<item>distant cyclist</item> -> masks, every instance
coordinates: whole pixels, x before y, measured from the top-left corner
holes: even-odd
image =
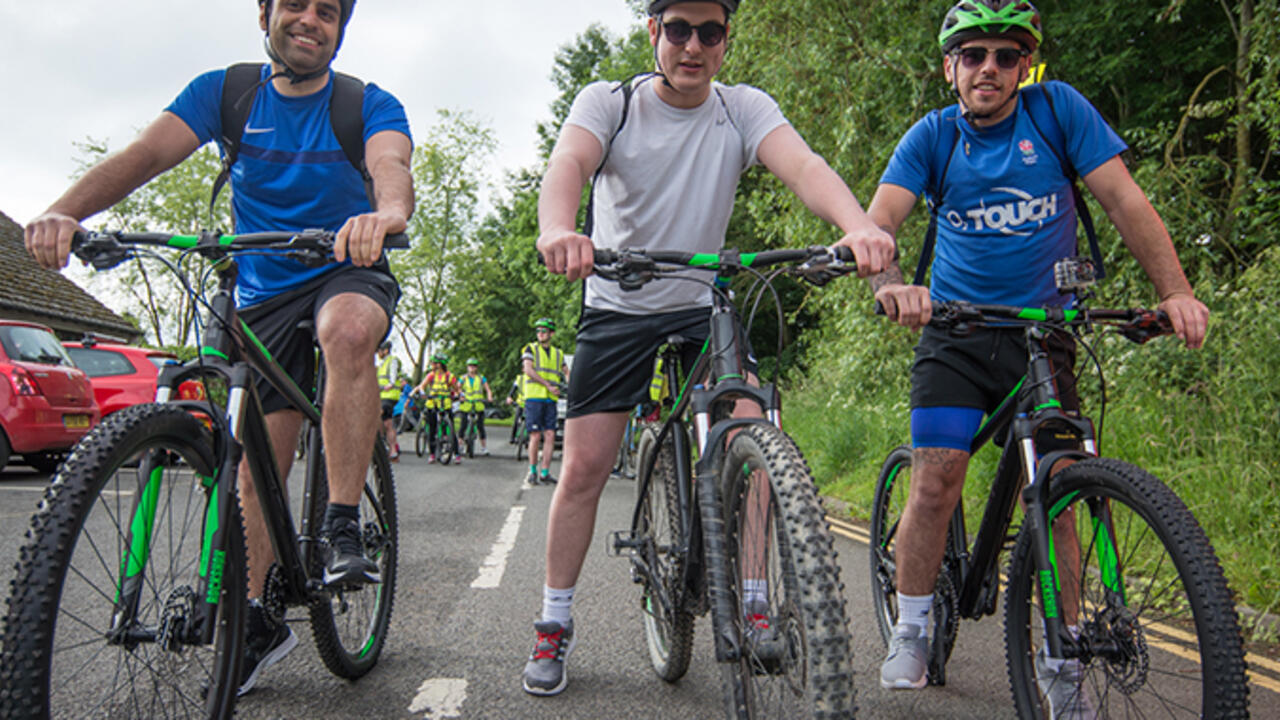
[[[325,414],[322,428],[329,499],[321,532],[325,582],[334,585],[381,581],[377,565],[364,555],[357,510],[378,431],[378,395],[373,357],[390,324],[401,291],[381,253],[385,234],[403,232],[414,207],[410,128],[400,101],[374,84],[365,84],[362,99],[364,163],[373,185],[367,196],[363,174],[347,161],[329,120],[334,73],[329,69],[353,12],[354,0],[256,0],[268,60],[246,100],[251,106],[240,150],[230,174],[236,233],[322,228],[336,231],[335,263],[314,269],[277,252],[239,255],[236,294],[241,318],[301,388],[311,390],[316,369],[315,340],[323,351],[326,377],[324,406],[343,410]],[[52,270],[66,266],[73,234],[84,219],[111,207],[155,176],[178,164],[206,143],[227,137],[219,107],[227,71],[219,68],[196,77],[134,141],[83,174],[57,201],[25,228],[26,247],[41,265]],[[246,539],[250,604],[241,693],[251,690],[263,670],[283,658],[298,642],[288,625],[268,613],[260,601],[274,555],[246,459],[240,466],[238,479]],[[288,477],[304,416],[283,396],[261,378],[258,387],[281,477]],[[299,330],[304,320],[315,330]]]
[[[396,437],[395,410],[399,404],[401,392],[398,382],[400,374],[400,360],[391,353],[392,345],[391,341],[384,341],[379,347],[377,355],[377,379],[380,395],[383,430],[391,462],[399,462],[399,449]]]
[[[436,459],[438,438],[441,423],[452,423],[452,403],[458,392],[458,380],[447,368],[447,357],[443,354],[435,354],[430,359],[431,369],[415,389],[414,393],[426,396],[423,415],[425,420],[429,442],[428,463],[434,463]],[[455,437],[453,441],[452,454],[455,463],[461,463]]]
[[[531,465],[527,481],[531,485],[556,483],[556,478],[550,474],[557,426],[557,404],[563,385],[568,381],[568,369],[562,351],[550,343],[556,327],[553,320],[544,317],[535,322],[536,341],[526,345],[521,355],[524,375],[525,420],[529,433],[529,457]],[[538,453],[540,445],[542,453],[540,468]]]
[[[514,413],[511,432],[510,444],[516,444],[518,436],[519,427],[524,420],[523,372],[515,378],[509,391],[505,403],[514,407]]]
[[[464,413],[474,413],[475,421],[481,446],[480,454],[489,456],[484,421],[484,411],[486,403],[493,404],[493,394],[488,381],[484,376],[478,374],[478,359],[472,357],[467,360],[467,373],[459,379],[459,389],[463,399],[458,409]],[[464,414],[460,435],[465,435],[468,431],[468,416]]]
[[[874,222],[895,234],[919,197],[946,168],[939,196],[929,198],[938,208],[937,246],[929,288],[905,284],[896,266],[870,280],[888,316],[913,329],[927,326],[933,300],[1027,306],[1071,306],[1074,297],[1057,293],[1054,276],[1055,261],[1076,255],[1077,218],[1070,181],[1056,155],[1062,152],[1103,207],[1159,293],[1160,306],[1188,347],[1199,347],[1205,335],[1209,310],[1193,296],[1163,223],[1119,157],[1126,146],[1085,98],[1065,83],[1051,82],[1018,91],[1042,37],[1039,12],[1026,0],[961,0],[948,11],[939,33],[943,72],[959,103],[951,120],[933,112],[916,123],[899,142],[868,211]],[[926,327],[917,346],[911,377],[912,488],[896,536],[898,620],[879,679],[883,688],[923,688],[927,683],[927,628],[949,520],[963,489],[971,440],[982,422],[1025,374],[1026,352],[1022,328],[978,328],[960,338]],[[1055,660],[1037,656],[1037,679],[1047,688],[1053,717],[1092,717],[1094,710],[1087,692],[1081,692],[1079,659]],[[1074,372],[1075,348],[1071,336],[1062,333],[1043,338],[1064,408],[1078,409]],[[1076,597],[1064,586],[1062,614],[1075,633]],[[1056,148],[1043,133],[1050,122],[1060,126],[1065,148]],[[1037,125],[1029,103],[1044,102],[1054,116]],[[943,122],[953,122],[954,143],[939,142]]]

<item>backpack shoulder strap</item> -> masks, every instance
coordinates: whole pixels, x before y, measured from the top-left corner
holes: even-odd
[[[222,167],[214,183],[210,203],[211,217],[218,194],[229,178],[230,170],[237,160],[244,129],[253,105],[257,87],[260,81],[263,63],[237,63],[226,68],[220,102],[221,143],[223,150]]]
[[[945,186],[945,178],[959,138],[959,129],[957,125],[958,105],[951,106],[930,112],[937,117],[938,134],[934,144],[935,153],[926,187],[926,201],[930,214],[928,225],[912,284],[923,285],[925,274],[931,262],[933,250],[936,241],[938,214]]]
[[[333,86],[330,101],[330,121],[332,129],[348,161],[360,173],[371,207],[375,202],[372,190],[372,179],[365,162],[365,151],[363,109],[365,83],[354,76],[334,71]]]
[[[620,119],[616,128],[610,137],[608,145],[604,149],[601,159],[592,177],[587,209],[585,214],[583,234],[590,237],[594,228],[594,188],[609,156],[613,142],[619,135],[626,123],[629,113],[629,107],[637,82],[637,78],[644,76],[652,76],[654,73],[639,73],[619,83],[610,91],[615,93],[622,92],[622,106]],[[649,78],[645,77],[641,82]]]
[[[1065,133],[1057,116],[1049,90],[1044,83],[1037,83],[1024,89],[1019,96],[1025,102],[1028,116],[1036,130],[1050,147],[1071,185],[1073,198],[1079,220],[1085,231],[1095,269],[1095,277],[1099,280],[1105,279],[1106,273],[1102,255],[1091,213],[1079,187],[1079,175],[1069,157]]]

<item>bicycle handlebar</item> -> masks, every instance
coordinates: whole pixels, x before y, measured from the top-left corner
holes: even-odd
[[[724,249],[717,253],[693,253],[677,251],[650,251],[634,249],[595,249],[594,254],[594,270],[600,277],[616,281],[625,290],[634,290],[653,280],[665,269],[676,267],[720,272],[729,276],[746,268],[764,268],[784,264],[794,264],[788,271],[815,285],[824,285],[833,278],[857,271],[852,251],[844,246],[829,247],[814,246],[801,249],[785,249],[746,253],[733,249]]]
[[[962,301],[933,302],[933,312],[929,326],[954,332],[963,332],[975,326],[1044,324],[1058,327],[1071,326],[1086,327],[1097,323],[1113,327],[1117,332],[1135,343],[1142,344],[1156,337],[1174,333],[1168,317],[1163,311],[1142,308],[1126,309],[1096,309],[1088,308],[1070,309],[1057,307],[1028,308],[1013,306],[971,303]]]
[[[239,252],[267,249],[282,249],[289,256],[309,266],[318,266],[331,262],[336,236],[336,232],[317,229],[299,231],[275,231],[226,235],[211,231],[203,231],[195,235],[180,235],[154,232],[130,233],[119,231],[97,232],[75,232],[72,241],[72,252],[80,259],[91,264],[97,270],[109,269],[133,256],[135,246],[152,246],[194,251],[215,258]],[[385,250],[410,248],[408,234],[397,233],[385,236],[383,244]]]

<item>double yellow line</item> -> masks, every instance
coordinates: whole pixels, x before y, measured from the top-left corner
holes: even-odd
[[[1194,645],[1196,641],[1194,636],[1177,628],[1159,623],[1152,623],[1143,627],[1161,637],[1148,637],[1148,644],[1190,660],[1197,660],[1197,655],[1185,649],[1187,645]],[[1250,683],[1280,695],[1280,662],[1252,653],[1246,653],[1245,658],[1248,668],[1247,673]],[[833,533],[870,547],[871,538],[868,530],[851,522],[828,515],[827,520]],[[1005,577],[1001,574],[1001,591],[1005,589]]]

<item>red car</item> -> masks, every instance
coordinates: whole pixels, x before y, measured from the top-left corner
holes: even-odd
[[[76,367],[48,326],[0,319],[0,469],[14,456],[21,455],[24,461],[41,472],[52,472],[70,448],[100,420],[100,414],[88,377]]]
[[[103,419],[117,411],[136,404],[154,402],[159,369],[168,363],[179,363],[178,356],[165,351],[132,346],[99,342],[89,336],[82,341],[62,343],[75,365],[88,373]],[[200,399],[203,386],[198,383],[187,381],[179,387],[179,396],[185,399]]]

